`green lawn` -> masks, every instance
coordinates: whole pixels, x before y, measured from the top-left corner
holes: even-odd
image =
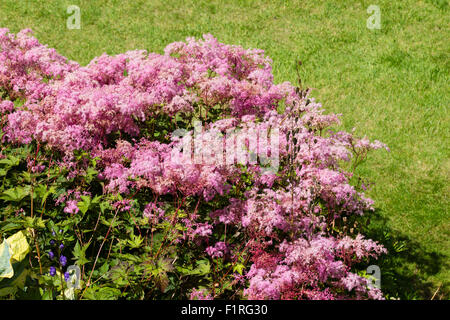
[[[50,1],[0,0],[0,26],[15,32],[27,27],[32,28],[40,41],[47,44],[69,58],[84,64],[104,52],[114,54],[136,49],[161,52],[167,43],[184,40],[188,36],[200,37],[203,33],[211,33],[222,42],[263,49],[272,58],[276,81],[296,81],[295,60],[303,61],[302,78],[305,85],[314,88],[313,95],[330,111],[343,114],[343,128],[348,129],[356,127],[358,133],[387,143],[391,149],[390,153],[376,151],[358,171],[375,183],[369,194],[376,202],[377,209],[369,235],[384,242],[390,250],[390,255],[379,262],[382,274],[382,288],[391,295],[406,298],[433,299],[449,298],[450,220],[448,210],[450,162],[449,158],[449,73],[450,61],[449,4],[442,0],[412,1],[373,0],[367,1],[255,1],[183,1],[142,0],[126,1]],[[81,7],[81,30],[66,29],[67,7],[73,4]],[[366,27],[367,9],[373,3],[381,8],[381,30],[370,30]]]

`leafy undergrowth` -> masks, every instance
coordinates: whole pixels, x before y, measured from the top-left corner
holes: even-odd
[[[325,115],[321,105],[308,95],[310,90],[288,83],[274,84],[270,59],[260,50],[249,50],[219,43],[210,35],[168,45],[162,55],[140,51],[131,51],[114,56],[102,55],[83,67],[41,44],[26,29],[15,35],[0,28],[0,111],[1,115],[0,192],[0,234],[6,239],[1,250],[0,295],[7,298],[34,299],[382,299],[383,295],[365,269],[387,250],[377,242],[360,235],[373,210],[373,201],[363,195],[368,182],[353,173],[371,149],[387,148],[384,144],[354,137],[352,133],[331,130],[339,121],[338,115]],[[10,245],[19,235],[21,247]]]

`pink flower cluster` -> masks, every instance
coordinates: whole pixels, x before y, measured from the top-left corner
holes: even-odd
[[[16,35],[10,34],[8,29],[2,28],[0,31],[0,87],[12,98],[27,98],[30,102],[35,101],[47,95],[50,89],[46,82],[50,79],[57,78],[62,78],[68,73],[79,67],[77,63],[68,60],[64,57],[58,54],[55,49],[46,46],[39,43],[37,39],[31,36],[32,32],[30,29],[24,29]]]
[[[96,150],[108,147],[108,135],[117,131],[134,136],[139,135],[141,122],[163,113],[170,115],[193,112],[195,103],[201,102],[207,109],[220,104],[233,115],[262,114],[275,108],[277,102],[289,95],[286,85],[273,85],[270,62],[259,50],[245,50],[239,47],[220,44],[209,34],[200,42],[191,39],[186,43],[174,43],[165,48],[165,56],[143,51],[132,51],[112,57],[105,54],[95,59],[87,66],[83,67],[60,56],[55,51],[42,45],[25,30],[15,37],[3,29],[0,35],[1,55],[0,84],[12,99],[19,95],[27,99],[24,105],[8,116],[9,125],[5,129],[7,139],[28,144],[33,137],[65,152],[70,152],[77,149]]]
[[[15,36],[0,28],[0,115],[6,121],[2,129],[8,142],[26,144],[34,140],[64,155],[64,166],[74,167],[74,151],[81,149],[99,159],[99,179],[105,180],[105,192],[127,194],[144,190],[152,195],[142,213],[153,225],[167,218],[163,198],[169,196],[198,199],[198,203],[209,202],[221,196],[228,197],[228,205],[202,215],[197,212],[198,204],[182,222],[187,229],[181,239],[207,245],[219,227],[235,228],[246,237],[244,246],[232,246],[224,240],[206,247],[205,251],[211,258],[236,257],[235,247],[245,247],[253,264],[245,275],[249,285],[243,292],[249,299],[321,299],[382,298],[381,292],[369,286],[367,280],[352,271],[352,265],[368,258],[375,258],[386,251],[379,244],[360,235],[353,237],[328,231],[334,222],[352,216],[359,216],[373,210],[373,202],[349,182],[352,175],[341,167],[341,162],[363,158],[369,150],[387,147],[378,141],[371,143],[365,138],[360,140],[346,132],[324,132],[332,125],[339,123],[338,115],[325,115],[320,104],[288,83],[274,84],[270,61],[261,50],[246,50],[241,47],[222,44],[209,34],[201,40],[190,38],[185,42],[176,42],[167,46],[163,55],[141,51],[132,51],[114,56],[102,55],[84,67],[66,59],[40,43],[26,29]],[[252,128],[258,131],[279,128],[279,150],[263,149],[267,155],[279,155],[279,172],[265,173],[259,163],[248,163],[245,170],[252,183],[243,182],[241,167],[214,163],[184,163],[172,160],[180,158],[179,139],[158,140],[148,134],[149,120],[171,121],[180,115],[189,119],[193,117],[202,118],[208,128],[219,134],[228,129]],[[64,211],[72,214],[78,211],[76,203],[80,196],[68,196]],[[222,115],[214,122],[207,116],[208,111],[219,108]],[[192,298],[212,298],[208,292],[193,290]],[[207,152],[214,152],[211,137],[205,137]],[[128,211],[130,204],[126,201],[117,204],[117,208]],[[243,197],[228,196],[232,191],[242,193]],[[286,107],[282,114],[276,110],[282,104]],[[25,103],[14,105],[20,98]],[[246,146],[252,145],[252,141],[246,141]]]
[[[341,259],[345,256],[351,256],[353,252],[350,248],[344,249],[345,243],[358,248],[364,256],[371,255],[377,256],[386,250],[382,247],[370,240],[366,240],[359,236],[355,239],[337,239],[319,234],[312,234],[310,238],[300,238],[292,242],[285,241],[279,245],[279,253],[273,254],[261,252],[253,257],[254,263],[247,275],[250,279],[250,285],[245,291],[250,299],[343,299],[345,295],[338,295],[339,289],[344,289],[355,294],[356,298],[382,298],[381,291],[369,285],[369,280],[349,271],[351,266],[356,260]],[[325,291],[321,288],[324,284],[328,285]]]

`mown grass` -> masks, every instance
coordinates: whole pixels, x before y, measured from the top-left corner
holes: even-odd
[[[303,63],[301,78],[305,85],[314,88],[313,94],[330,112],[343,113],[343,128],[348,129],[355,127],[358,133],[388,143],[391,153],[376,152],[359,168],[359,172],[374,183],[368,194],[376,201],[377,209],[369,235],[382,240],[390,250],[389,256],[380,261],[383,289],[392,296],[413,299],[448,298],[450,248],[449,244],[450,222],[448,209],[450,164],[449,158],[449,93],[448,88],[450,43],[448,2],[441,0],[415,1],[372,1],[218,1],[164,1],[158,0],[112,1],[31,1],[1,0],[0,5],[0,26],[10,28],[14,33],[25,27],[32,28],[40,41],[47,44],[69,58],[84,64],[104,52],[114,54],[136,49],[161,52],[167,43],[183,40],[188,36],[200,37],[205,33],[211,33],[224,43],[238,44],[248,48],[262,48],[272,58],[276,82],[296,81],[295,62],[300,59]],[[373,3],[381,8],[381,30],[370,30],[366,27],[367,9]],[[81,9],[81,30],[66,29],[67,10],[68,5],[78,5]]]

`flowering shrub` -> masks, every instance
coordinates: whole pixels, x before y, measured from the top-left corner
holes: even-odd
[[[382,246],[360,234],[368,213],[373,210],[373,202],[364,196],[362,180],[354,177],[354,170],[371,149],[388,148],[381,143],[356,138],[352,133],[330,130],[340,121],[337,115],[325,115],[321,106],[304,90],[289,83],[274,84],[270,61],[262,51],[221,44],[211,35],[167,45],[163,55],[141,51],[132,51],[114,56],[102,55],[83,67],[41,44],[26,29],[15,35],[0,28],[0,105],[1,125],[0,175],[2,179],[0,207],[3,220],[0,224],[0,233],[7,234],[26,228],[33,251],[27,264],[27,281],[16,285],[16,297],[99,299],[118,298],[136,299],[213,298],[287,299],[383,299],[381,291],[358,273],[368,261],[387,251]],[[67,295],[69,274],[64,267],[76,264],[81,270],[80,286]],[[246,132],[235,157],[228,158],[230,142],[240,138],[235,135],[228,140],[230,132]],[[205,130],[197,132],[196,125],[200,121]],[[193,155],[186,150],[194,143]]]

